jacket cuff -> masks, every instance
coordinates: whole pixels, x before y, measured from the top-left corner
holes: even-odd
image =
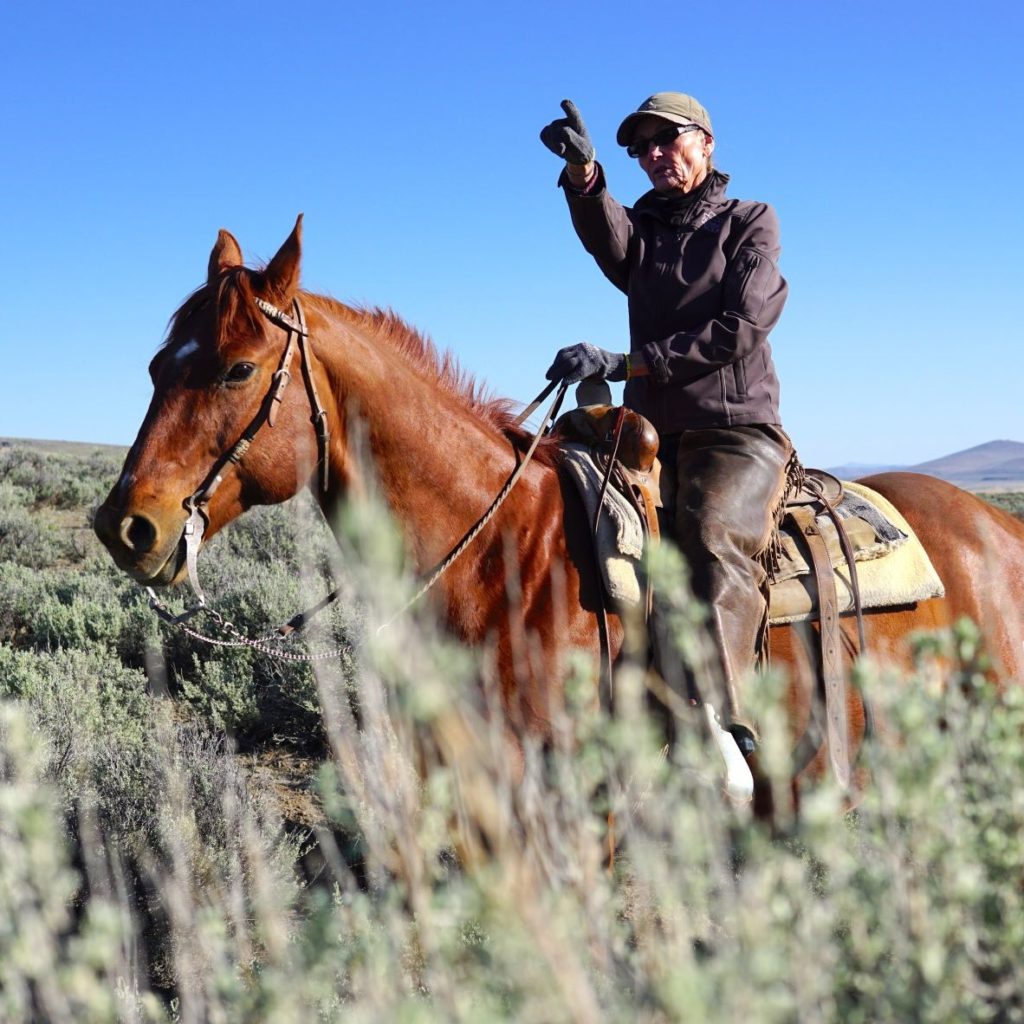
[[[609,364],[605,376],[606,381],[619,382],[627,380],[629,375],[629,358],[628,354],[620,353],[609,353]]]
[[[557,182],[557,186],[564,189],[567,196],[578,197],[590,197],[600,195],[606,187],[603,169],[598,161],[594,161],[596,172],[592,180],[585,186],[581,188],[572,184],[564,167]]]

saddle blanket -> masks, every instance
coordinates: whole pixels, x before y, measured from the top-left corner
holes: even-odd
[[[869,501],[844,487],[839,501],[835,508],[858,563],[879,558],[891,553],[908,540],[908,533],[892,522]],[[806,549],[799,527],[794,520],[787,516],[783,518],[776,550],[776,562],[772,576],[774,583],[779,583],[800,575],[814,573],[805,553]],[[833,565],[845,559],[836,525],[831,517],[824,511],[816,511],[816,524]]]
[[[595,541],[607,593],[614,600],[633,605],[640,603],[642,593],[640,573],[644,550],[644,534],[639,515],[625,497],[611,483],[606,491]],[[589,521],[593,524],[604,473],[588,446],[572,442],[562,444],[564,462],[582,497]]]
[[[862,608],[867,609],[910,604],[944,595],[944,587],[920,541],[899,511],[880,494],[861,484],[844,481],[843,486],[846,495],[839,511],[853,543]],[[783,536],[786,556],[796,555],[788,561],[785,555],[770,592],[770,623],[775,625],[817,618],[817,599],[812,572],[791,538]],[[854,608],[849,572],[844,558],[832,552],[839,545],[834,526],[825,514],[816,519],[832,556],[840,613],[852,612]],[[858,524],[870,524],[874,540]],[[878,513],[884,522],[878,525]]]

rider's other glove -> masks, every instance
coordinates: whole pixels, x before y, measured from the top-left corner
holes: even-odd
[[[563,380],[571,384],[590,377],[596,377],[612,381],[622,381],[626,379],[626,355],[607,351],[589,343],[581,343],[560,349],[546,374],[547,380]]]
[[[540,137],[545,146],[568,163],[581,166],[591,163],[595,156],[594,147],[577,108],[571,100],[566,99],[561,102],[561,107],[567,116],[553,121],[541,130]]]

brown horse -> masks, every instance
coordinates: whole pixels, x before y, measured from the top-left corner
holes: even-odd
[[[167,341],[149,366],[155,395],[120,477],[96,516],[96,530],[119,566],[140,582],[161,587],[186,575],[188,499],[202,492],[208,537],[254,505],[286,501],[309,482],[318,459],[327,463],[329,484],[318,495],[326,513],[365,484],[349,426],[358,415],[384,496],[405,535],[412,559],[420,572],[435,566],[470,529],[521,461],[527,438],[514,424],[507,402],[484,401],[448,356],[439,357],[429,342],[388,312],[357,310],[325,297],[299,292],[301,219],[264,271],[245,269],[237,240],[222,230],[210,256],[207,282],[176,311]],[[506,713],[516,729],[546,734],[563,697],[564,654],[579,648],[599,659],[598,586],[584,512],[550,445],[542,445],[501,510],[438,582],[432,593],[451,632],[471,645],[493,645]],[[881,659],[905,660],[909,632],[945,626],[964,614],[982,625],[1000,673],[1024,680],[1024,524],[947,483],[920,475],[892,472],[865,481],[895,503],[918,533],[946,587],[946,597],[907,608],[866,614],[868,650]],[[781,625],[771,630],[772,660],[789,670],[788,708],[794,737],[807,736],[816,684],[809,631]],[[310,354],[302,359],[307,380],[270,398],[275,372],[296,368],[285,320],[267,314],[290,309],[297,296],[306,315]],[[850,745],[863,737],[865,716],[858,694],[849,691]],[[613,656],[622,649],[624,625],[613,615],[608,625]],[[823,772],[826,754],[817,750],[802,767],[806,776]],[[512,568],[521,582],[518,601],[510,605],[506,581]],[[310,413],[323,396],[320,449]],[[844,621],[847,658],[854,652],[853,632]]]

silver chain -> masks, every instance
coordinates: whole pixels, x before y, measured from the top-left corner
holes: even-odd
[[[292,662],[313,662],[337,657],[343,654],[352,654],[357,647],[350,644],[303,654],[282,650],[279,645],[285,642],[287,637],[277,632],[254,638],[246,636],[240,632],[230,620],[226,619],[213,608],[203,607],[195,610],[210,615],[215,621],[217,625],[231,635],[234,639],[224,639],[207,635],[189,626],[184,621],[171,622],[181,630],[194,638],[214,646],[233,648],[249,647],[266,655],[280,660]],[[163,605],[151,600],[151,605],[155,610],[169,614]],[[160,615],[166,621],[172,621],[164,615]]]

